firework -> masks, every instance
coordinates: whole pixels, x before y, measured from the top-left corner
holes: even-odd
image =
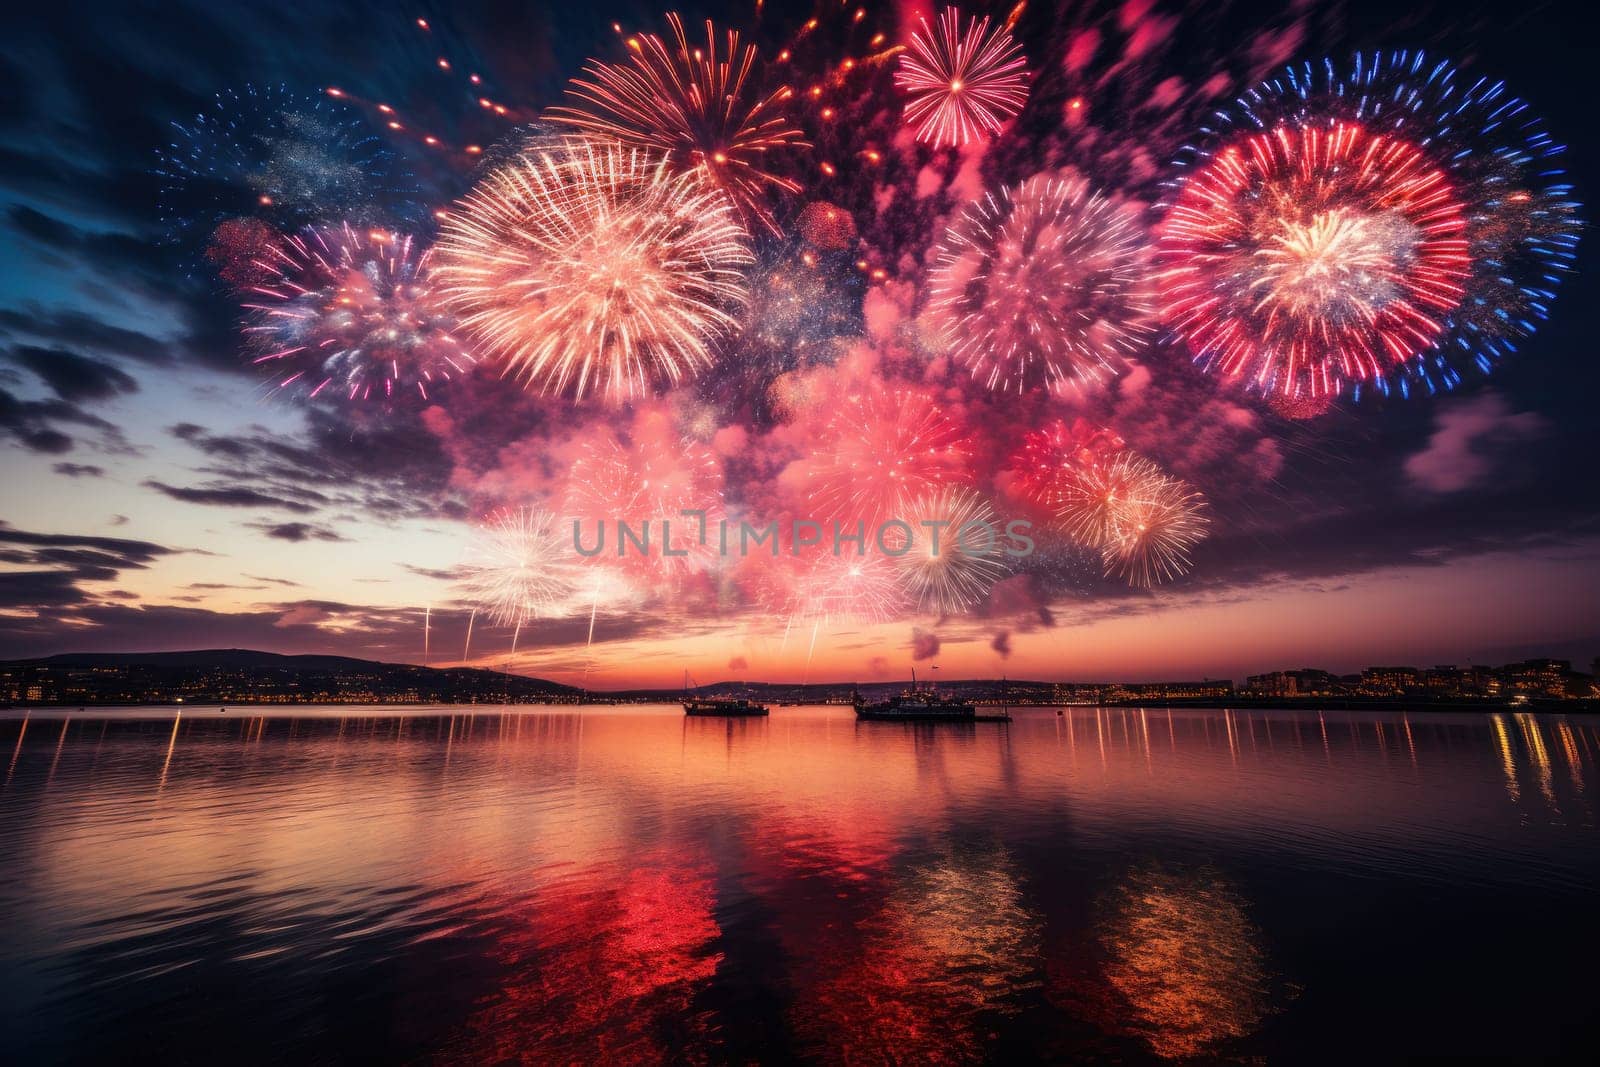
[[[1328,413],[1335,405],[1335,398],[1328,395],[1315,396],[1307,394],[1291,396],[1274,392],[1267,397],[1268,407],[1276,414],[1286,419],[1296,421],[1306,421],[1316,419]]]
[[[745,397],[760,397],[776,377],[788,372],[835,362],[839,339],[858,335],[861,328],[861,282],[858,274],[829,262],[817,262],[783,249],[765,254],[750,278],[748,306],[735,350],[731,353],[718,384]]]
[[[1579,237],[1579,204],[1559,161],[1566,150],[1548,134],[1538,116],[1500,82],[1469,77],[1448,62],[1403,50],[1357,54],[1343,65],[1330,60],[1293,66],[1253,89],[1218,115],[1218,128],[1205,132],[1214,139],[1225,138],[1234,127],[1257,131],[1281,123],[1335,117],[1414,144],[1447,173],[1454,197],[1462,204],[1470,263],[1464,299],[1445,316],[1445,336],[1437,347],[1419,353],[1398,372],[1372,381],[1380,391],[1422,389],[1428,392],[1451,388],[1469,371],[1486,373],[1528,337],[1548,314],[1562,275],[1571,269]]]
[[[717,546],[719,523],[724,514],[722,497],[723,475],[720,460],[710,448],[676,433],[662,416],[650,414],[635,425],[626,440],[606,430],[590,436],[569,470],[562,513],[581,523],[585,548],[593,548],[601,522],[605,527],[605,551],[592,558],[593,564],[616,568],[647,581],[660,579],[677,580],[694,570],[707,567]],[[642,550],[634,540],[627,541],[625,554],[618,556],[619,524],[625,524],[636,538],[648,526],[648,547]],[[685,511],[703,513],[703,520]],[[671,536],[663,538],[663,523]]]
[[[1065,492],[1072,487],[1079,472],[1106,459],[1125,447],[1122,439],[1109,430],[1079,418],[1071,422],[1056,418],[1042,427],[1024,432],[1019,446],[1006,465],[1007,484],[1014,496],[1046,512],[1054,513],[1060,507]]]
[[[283,239],[275,229],[258,219],[246,217],[223,220],[213,232],[206,246],[205,255],[219,279],[232,290],[244,290],[266,282],[276,274],[274,247]]]
[[[1441,341],[1449,317],[1462,301],[1471,266],[1463,210],[1448,176],[1412,144],[1350,122],[1287,124],[1233,140],[1182,181],[1160,232],[1161,283],[1168,319],[1206,367],[1264,392],[1317,396],[1338,394],[1348,385],[1374,379],[1411,361]]]
[[[1093,462],[1076,465],[1070,476],[1060,479],[1055,504],[1058,525],[1079,544],[1096,549],[1102,548],[1110,542],[1119,523],[1119,510],[1142,491],[1147,491],[1166,477],[1160,467],[1132,452],[1121,451]]]
[[[553,108],[548,117],[553,121],[663,155],[675,169],[697,169],[728,194],[744,216],[778,233],[767,199],[772,191],[798,192],[798,184],[769,170],[769,153],[802,145],[801,134],[784,113],[787,89],[762,97],[751,87],[757,58],[755,46],[741,46],[738,32],[728,31],[721,52],[712,22],[706,21],[706,47],[690,46],[678,15],[668,14],[672,42],[647,32],[628,37],[629,64],[615,65],[591,61],[585,68],[587,77],[574,79],[568,93],[590,109]]]
[[[853,247],[857,237],[856,225],[850,213],[843,208],[825,201],[814,201],[806,206],[797,220],[796,227],[801,237],[807,244],[819,249],[834,251],[842,251]]]
[[[890,619],[904,607],[905,599],[898,569],[889,558],[872,552],[860,555],[845,551],[838,555],[820,551],[798,577],[796,601],[792,605],[792,617],[820,624],[843,621],[878,623]]]
[[[464,567],[462,590],[467,599],[497,624],[519,628],[534,619],[551,615],[574,594],[575,578],[571,564],[571,551],[554,516],[544,510],[524,507],[496,511],[478,527]]]
[[[170,141],[157,149],[161,213],[175,241],[208,236],[223,219],[258,214],[287,230],[330,219],[354,219],[366,225],[381,215],[403,218],[414,206],[415,184],[363,122],[340,103],[320,94],[307,96],[279,87],[246,86],[242,90],[217,93],[210,106],[185,122],[172,122]]]
[[[1007,574],[999,522],[989,504],[974,492],[959,486],[937,490],[908,504],[902,517],[914,532],[908,547],[904,538],[888,547],[893,551],[908,548],[903,554],[894,557],[906,594],[917,607],[945,614],[960,612],[983,600],[995,583]]]
[[[903,55],[894,82],[907,96],[904,118],[915,128],[917,139],[935,147],[960,146],[999,131],[1005,121],[1015,116],[1026,102],[1027,70],[1020,49],[1006,28],[998,25],[991,31],[988,17],[964,24],[955,8],[945,8],[934,27],[924,18]]]
[[[878,522],[897,516],[907,502],[953,481],[965,480],[969,449],[958,426],[928,395],[909,388],[864,387],[838,401],[821,429],[820,438],[807,466],[810,508],[818,519],[837,520],[843,528],[852,529],[857,522],[866,524],[869,539]]]
[[[411,392],[426,401],[431,384],[464,373],[474,360],[452,335],[453,320],[435,298],[427,254],[417,254],[412,238],[380,231],[358,231],[347,224],[337,227],[310,227],[271,246],[267,255],[256,263],[267,276],[246,290],[247,325],[244,332],[258,352],[251,361],[269,370],[276,388],[304,388],[310,397],[336,394],[352,400],[387,399]]]
[[[1018,392],[1037,386],[1056,388],[1099,381],[1121,372],[1127,358],[1148,336],[1151,309],[1144,230],[1134,211],[1090,189],[1083,180],[1040,175],[977,201],[943,234],[930,282],[932,310],[952,355],[989,389]]]
[[[507,369],[543,393],[633,398],[648,394],[656,384],[690,378],[713,363],[715,346],[738,325],[730,310],[742,305],[747,295],[741,269],[752,262],[744,231],[726,197],[697,171],[674,173],[663,156],[592,138],[567,138],[530,152],[492,172],[446,217],[436,249],[442,289],[471,335],[505,362]]]
[[[815,399],[817,391],[811,377],[802,373],[792,371],[779,374],[769,385],[765,399],[768,408],[776,419],[787,422],[797,417],[809,407]]]
[[[1057,509],[1060,526],[1080,544],[1101,550],[1106,576],[1119,575],[1135,587],[1148,587],[1184,574],[1190,568],[1189,550],[1205,537],[1209,523],[1204,513],[1204,500],[1182,481],[1166,474],[1155,464],[1131,452],[1122,452],[1107,461],[1086,465],[1065,487]]]

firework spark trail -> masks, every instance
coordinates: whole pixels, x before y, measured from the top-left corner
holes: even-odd
[[[1413,145],[1346,122],[1280,126],[1230,142],[1183,180],[1158,236],[1166,317],[1206,367],[1267,393],[1327,395],[1340,393],[1348,384],[1375,379],[1437,344],[1454,309],[1462,302],[1471,266],[1463,213],[1447,175]]]
[[[506,369],[543,393],[583,396],[595,392],[617,401],[647,396],[657,385],[689,379],[713,364],[717,346],[738,328],[734,313],[747,299],[742,269],[753,262],[745,232],[726,196],[696,171],[673,173],[665,157],[595,138],[569,137],[530,150],[492,172],[445,218],[435,251],[442,290],[470,334],[505,363]]]
[[[993,390],[1018,393],[1040,385],[1054,389],[1099,381],[1117,374],[1150,335],[1153,311],[1145,230],[1136,211],[1090,189],[1083,179],[1038,175],[969,205],[940,241],[929,282],[930,309],[954,358],[969,369],[974,379]]]
[[[391,400],[414,389],[419,400],[429,400],[429,385],[465,374],[476,359],[453,335],[454,320],[435,298],[428,253],[418,254],[412,238],[376,230],[360,232],[347,223],[337,227],[310,227],[269,246],[265,258],[256,262],[264,276],[246,291],[244,335],[259,352],[251,362],[272,372],[275,388],[304,387],[311,399],[331,388],[349,400]]]
[[[932,27],[924,17],[901,60],[894,82],[907,96],[904,118],[916,129],[916,138],[937,148],[963,145],[1000,131],[1004,122],[1019,113],[1027,100],[1027,68],[1019,47],[1005,26],[996,26],[991,33],[988,16],[965,24],[956,8],[946,8]]]
[[[553,614],[571,595],[575,576],[570,558],[554,528],[555,520],[551,513],[526,506],[495,512],[479,527],[463,567],[462,593],[497,624],[514,626],[518,634],[524,622]]]
[[[730,197],[744,217],[776,234],[781,233],[767,200],[770,192],[799,192],[799,184],[768,169],[770,153],[803,146],[802,132],[789,121],[784,106],[792,93],[786,88],[759,98],[753,86],[757,55],[754,45],[741,46],[738,32],[728,31],[720,53],[717,33],[708,19],[705,48],[689,43],[680,17],[668,13],[672,42],[649,32],[628,36],[629,65],[615,65],[592,61],[584,67],[588,78],[574,79],[567,93],[593,110],[557,106],[547,113],[551,121],[661,155],[675,168],[699,170]]]
[[[470,649],[473,629],[477,612],[477,608],[473,607],[469,615],[469,623],[467,628],[462,660],[464,664],[470,662]]]
[[[903,535],[888,547],[893,551],[908,549],[894,558],[908,600],[918,608],[948,614],[962,612],[981,602],[1008,571],[1000,539],[1000,523],[988,502],[971,490],[959,487],[946,487],[909,502],[903,517],[914,533],[908,546]]]

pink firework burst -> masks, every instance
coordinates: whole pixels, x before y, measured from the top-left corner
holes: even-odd
[[[404,392],[427,401],[430,385],[464,373],[475,358],[454,336],[455,321],[436,296],[428,253],[418,254],[411,237],[380,231],[358,230],[347,224],[337,227],[311,227],[270,245],[259,263],[263,276],[246,290],[247,323],[243,331],[258,353],[251,361],[271,371],[278,389],[303,388],[311,398],[328,393],[354,400],[395,398]]]
[[[1042,386],[1054,389],[1104,380],[1122,372],[1127,360],[1150,335],[1154,304],[1149,281],[1145,230],[1136,211],[1093,190],[1081,179],[1039,175],[971,204],[941,238],[930,282],[930,308],[955,359],[988,389],[1016,392]]]
[[[946,8],[931,27],[925,17],[902,56],[894,84],[906,94],[905,119],[915,129],[917,139],[935,147],[960,146],[999,131],[1005,121],[1019,113],[1026,102],[1027,69],[1020,49],[1005,26],[991,28],[988,16],[964,23],[955,8]]]
[[[635,578],[672,583],[709,566],[718,542],[718,522],[724,517],[722,466],[714,451],[696,441],[673,434],[663,418],[647,417],[635,426],[626,440],[606,430],[590,436],[570,468],[563,510],[571,521],[579,521],[585,549],[594,548],[599,524],[604,523],[604,551],[588,560],[595,565],[617,568]],[[633,534],[619,558],[620,523]],[[685,511],[704,513],[705,539],[699,518]],[[642,550],[636,542],[647,537],[648,545]],[[663,539],[663,522],[670,533]]]
[[[1447,318],[1462,301],[1471,266],[1464,211],[1446,174],[1410,143],[1345,122],[1284,126],[1241,137],[1207,159],[1183,180],[1159,233],[1160,283],[1167,318],[1206,367],[1262,391],[1297,397],[1337,396],[1348,385],[1378,378],[1434,347],[1445,333]]]
[[[864,522],[870,539],[877,524],[895,516],[910,499],[950,483],[967,481],[970,450],[959,425],[927,394],[915,389],[865,386],[841,399],[822,427],[808,468],[809,510],[817,520],[837,520],[846,530]]]

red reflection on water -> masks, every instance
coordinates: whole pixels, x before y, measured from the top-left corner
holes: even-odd
[[[493,911],[507,927],[497,932],[494,952],[504,976],[497,991],[483,1000],[464,1025],[464,1036],[448,1057],[463,1062],[568,1062],[647,1063],[665,1061],[674,1049],[706,1046],[708,1019],[692,1011],[694,997],[714,975],[722,956],[709,950],[720,931],[713,916],[714,882],[707,864],[643,855],[633,865],[607,864],[585,868],[527,896],[492,902]]]

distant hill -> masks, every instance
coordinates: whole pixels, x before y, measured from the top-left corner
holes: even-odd
[[[0,665],[46,664],[64,667],[149,666],[168,668],[197,667],[228,667],[232,668],[269,667],[317,670],[367,668],[378,666],[402,666],[348,657],[320,655],[284,655],[250,649],[214,649],[166,652],[124,653],[67,653],[33,659],[8,661]]]
[[[474,703],[514,701],[576,700],[582,690],[548,680],[474,668],[433,668],[324,655],[283,655],[244,648],[144,653],[75,653],[0,662],[0,702],[55,704],[228,703]]]

